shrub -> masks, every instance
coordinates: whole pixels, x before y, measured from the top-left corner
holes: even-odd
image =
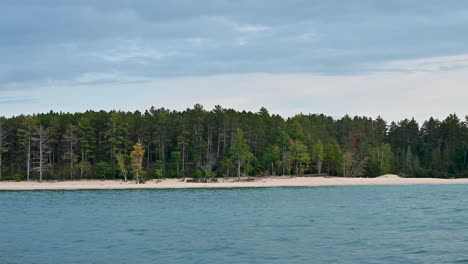
[[[154,177],[158,179],[161,179],[159,178],[163,177],[163,170],[159,168],[160,169],[155,169],[154,173]]]
[[[19,182],[24,180],[25,178],[24,174],[20,173],[16,173],[14,176],[14,180]]]

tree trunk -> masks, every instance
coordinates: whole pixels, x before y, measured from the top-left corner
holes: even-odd
[[[30,179],[30,169],[31,163],[30,158],[31,160],[31,136],[29,133],[28,137],[28,141],[27,158],[27,181],[31,180]]]
[[[282,150],[282,170],[283,170],[282,174],[284,177],[285,173],[285,148],[283,145]]]
[[[115,169],[114,162],[114,154],[113,154],[115,151],[115,147],[112,147],[111,151],[110,152],[110,158],[112,171],[114,172],[114,167]],[[114,181],[115,179],[115,173],[112,173],[112,177]],[[105,173],[104,174],[105,176]]]
[[[220,131],[219,130],[217,145],[217,150],[216,157],[219,161],[220,152],[221,144],[221,138],[222,136]]]
[[[465,159],[463,161],[463,166],[464,164],[463,168],[467,167],[466,166],[466,152],[467,152],[465,149]]]
[[[238,181],[240,181],[241,169],[241,162],[239,158],[237,161],[237,169]]]
[[[182,171],[185,172],[185,144],[186,143],[182,144]]]
[[[150,160],[150,147],[151,143],[148,143],[147,152],[147,164],[146,168],[147,172],[149,170]]]
[[[97,153],[98,151],[97,159],[97,163],[101,162],[101,142],[102,132],[99,132],[98,146]]]
[[[223,140],[223,153],[227,152],[226,151],[226,143],[227,145],[226,138],[226,129],[224,125],[223,130],[223,138],[222,136]]]
[[[344,161],[343,163],[343,177],[347,178],[346,177],[346,166]]]
[[[71,139],[70,142],[70,177],[72,181],[74,176],[73,173],[74,164],[73,157],[73,142],[72,140],[74,139]]]
[[[84,157],[84,153],[82,153],[81,163],[80,170],[80,179],[83,179],[83,174],[84,172],[83,167]]]
[[[41,125],[40,129],[39,142],[39,182],[43,181],[42,180],[42,176],[43,170],[42,171],[43,161],[43,128]]]
[[[211,157],[212,141],[212,134],[211,129],[208,129],[207,143],[206,158],[207,164],[211,164]]]
[[[2,173],[3,169],[2,165],[3,151],[3,138],[4,140],[3,129],[2,124],[0,124],[0,181],[2,178]]]
[[[321,173],[322,167],[322,163],[320,158],[318,158],[317,161],[317,170],[319,176]]]

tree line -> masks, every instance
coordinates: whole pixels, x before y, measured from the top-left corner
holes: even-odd
[[[89,111],[82,113],[62,113],[52,112],[34,115],[22,115],[9,118],[0,118],[0,180],[34,180],[125,179],[130,176],[139,180],[166,177],[193,177],[199,179],[209,179],[217,177],[284,175],[328,175],[348,177],[372,177],[392,173],[408,177],[467,177],[468,127],[468,115],[463,121],[453,113],[443,120],[431,118],[421,124],[412,119],[388,123],[381,118],[355,117],[346,116],[336,119],[322,114],[298,115],[286,119],[278,115],[271,114],[263,107],[257,112],[237,111],[217,106],[210,112],[197,104],[193,108],[182,111],[173,111],[163,108],[152,108],[144,112],[100,111]]]

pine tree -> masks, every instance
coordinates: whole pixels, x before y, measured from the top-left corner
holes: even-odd
[[[39,174],[39,182],[43,181],[43,176],[44,172],[48,170],[50,168],[50,164],[49,162],[50,160],[48,154],[49,154],[47,142],[48,142],[48,135],[43,125],[41,124],[37,130],[33,138],[32,136],[32,141],[36,143],[36,150],[34,154],[35,160],[35,166],[34,170],[38,172]]]
[[[244,134],[242,130],[237,128],[237,132],[235,134],[233,138],[233,142],[230,149],[230,155],[231,157],[235,162],[237,166],[237,174],[238,180],[240,180],[241,172],[241,167],[251,160],[253,158],[253,154],[251,152],[246,140],[244,138]]]
[[[70,124],[67,128],[63,138],[64,140],[65,145],[64,147],[65,151],[63,157],[63,159],[69,161],[70,177],[72,181],[74,177],[75,165],[77,161],[76,147],[77,143],[77,130],[75,126],[71,125]]]
[[[295,171],[296,175],[298,175],[303,174],[306,169],[307,169],[307,165],[310,161],[310,157],[307,148],[308,147],[298,140],[293,140],[290,145],[289,150],[291,154],[291,157],[295,166]]]
[[[6,145],[6,133],[4,129],[5,118],[1,117],[3,118],[0,118],[0,180],[2,179],[3,169],[3,153],[7,152]]]
[[[32,147],[32,143],[33,132],[36,128],[35,129],[36,124],[34,119],[30,116],[23,118],[20,126],[17,130],[18,145],[20,148],[18,152],[24,154],[21,156],[25,157],[26,169],[26,178],[28,182],[30,179],[31,169]],[[22,158],[19,160],[23,160]]]
[[[109,160],[112,166],[112,170],[114,170],[116,161],[116,156],[119,152],[123,152],[126,148],[127,144],[127,135],[128,131],[127,130],[126,125],[123,121],[121,115],[114,111],[115,112],[111,112],[108,124],[107,123],[108,129],[105,133],[106,142],[107,144],[110,157]]]
[[[333,173],[337,173],[335,174],[336,176],[341,163],[342,157],[344,155],[342,155],[340,147],[336,140],[332,140],[331,142],[327,144],[325,153],[325,157],[324,159],[328,166],[328,175],[332,174]]]
[[[181,152],[179,151],[173,151],[171,154],[172,161],[173,160],[176,164],[176,174],[178,177],[180,170],[179,172],[180,167],[178,166],[180,166],[181,158]]]
[[[78,166],[80,170],[80,178],[87,177],[89,173],[90,173],[92,169],[92,165],[90,161],[95,158],[96,142],[95,134],[95,130],[91,124],[89,118],[85,117],[81,117],[78,122],[77,133],[78,139],[77,143],[79,147],[80,159]]]
[[[322,172],[322,164],[324,157],[324,148],[323,144],[321,140],[318,140],[316,144],[314,146],[312,154],[313,159],[317,160],[316,161],[317,170],[317,174],[320,175]]]

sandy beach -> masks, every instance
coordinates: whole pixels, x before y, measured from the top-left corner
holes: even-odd
[[[468,179],[445,179],[423,178],[403,178],[393,175],[387,175],[376,178],[353,178],[331,177],[271,177],[253,178],[249,181],[244,181],[238,182],[235,178],[225,179],[221,179],[216,183],[200,183],[186,182],[186,179],[166,179],[158,181],[154,180],[138,185],[131,181],[127,182],[116,180],[107,180],[103,181],[97,180],[65,181],[49,181],[40,183],[35,181],[25,182],[0,182],[0,190],[8,190],[12,191],[17,190],[87,190],[110,189],[170,189],[193,188],[255,188],[278,187],[308,187],[331,186],[355,186],[378,185],[413,185],[450,184],[468,184]]]

